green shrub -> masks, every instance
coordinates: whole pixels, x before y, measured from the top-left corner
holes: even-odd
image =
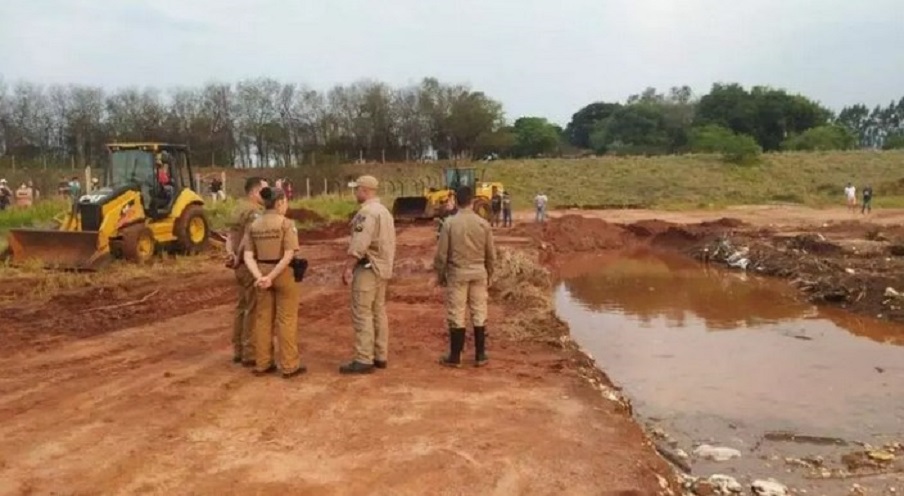
[[[782,144],[783,150],[796,151],[816,151],[847,150],[855,148],[857,141],[856,137],[843,127],[835,125],[826,125],[810,129],[798,135],[792,136],[785,140]]]
[[[716,125],[708,125],[691,130],[689,144],[692,151],[700,153],[720,153],[724,161],[736,164],[742,164],[754,162],[762,152],[761,148],[753,137],[746,135],[739,135],[724,127]]]

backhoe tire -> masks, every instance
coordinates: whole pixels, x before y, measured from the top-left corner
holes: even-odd
[[[490,222],[492,216],[490,204],[486,199],[482,198],[476,198],[473,202],[472,210],[476,213],[482,218]]]
[[[210,234],[209,225],[202,207],[197,205],[190,205],[185,209],[177,220],[175,226],[175,235],[177,239],[177,245],[179,253],[186,255],[192,255],[200,253],[207,244]]]
[[[133,226],[127,227],[121,231],[122,239],[121,244],[122,256],[127,261],[139,264],[144,264],[150,261],[156,253],[156,241],[150,228],[142,224]]]

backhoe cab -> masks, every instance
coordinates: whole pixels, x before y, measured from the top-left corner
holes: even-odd
[[[39,260],[47,266],[90,270],[108,258],[119,258],[138,263],[147,262],[160,248],[185,254],[198,253],[207,242],[209,235],[208,223],[192,172],[187,146],[158,143],[108,144],[109,161],[102,173],[101,187],[75,200],[69,212],[60,217],[59,230],[15,229],[10,231],[9,244],[13,263],[23,263],[28,260]]]

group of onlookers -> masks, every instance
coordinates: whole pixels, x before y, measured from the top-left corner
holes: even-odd
[[[857,195],[856,188],[850,181],[845,188],[844,191],[848,208],[852,213],[856,212],[857,206]],[[861,214],[871,213],[871,208],[873,197],[873,188],[868,184],[862,191],[862,197]]]
[[[9,186],[7,180],[4,178],[0,180],[0,210],[5,210],[12,206],[27,208],[32,206],[40,197],[40,191],[36,188],[31,180],[22,183],[20,187],[14,191]]]

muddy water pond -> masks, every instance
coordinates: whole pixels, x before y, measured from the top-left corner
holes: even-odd
[[[726,473],[745,485],[756,479],[772,478],[809,494],[847,494],[853,483],[874,491],[904,490],[900,450],[894,458],[866,468],[850,465],[850,454],[904,441],[904,327],[806,303],[786,282],[706,267],[679,255],[642,251],[580,259],[566,266],[555,296],[558,314],[569,324],[573,336],[630,399],[636,414],[666,451],[683,460],[695,477]],[[737,449],[742,457],[718,462],[693,454],[700,444]]]

